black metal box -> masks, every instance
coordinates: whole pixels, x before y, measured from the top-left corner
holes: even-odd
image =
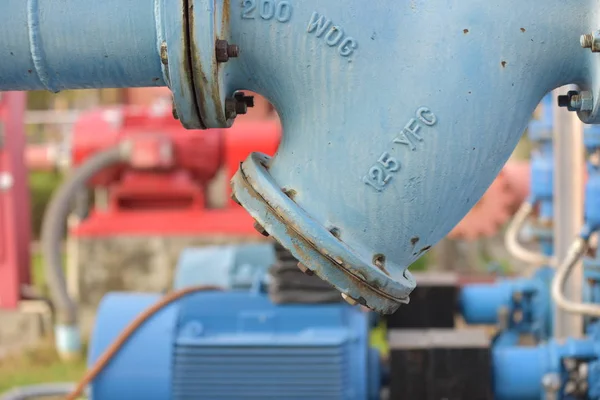
[[[492,400],[492,394],[490,341],[485,331],[481,329],[467,329],[463,330],[439,329],[437,330],[397,330],[389,332],[390,360],[390,381],[389,400]]]
[[[393,314],[385,316],[388,329],[413,329],[436,328],[453,328],[455,325],[455,316],[457,305],[459,288],[457,275],[450,273],[426,273],[422,274],[414,274],[415,278],[417,282],[417,286],[411,294],[409,304],[403,305]]]

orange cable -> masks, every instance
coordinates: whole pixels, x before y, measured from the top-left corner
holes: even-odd
[[[140,314],[135,320],[130,323],[112,343],[96,361],[92,367],[88,370],[84,376],[78,383],[75,389],[68,395],[67,400],[75,400],[82,395],[86,388],[104,369],[133,334],[149,319],[162,309],[174,302],[188,295],[202,291],[217,291],[222,289],[218,287],[208,286],[195,286],[170,293]]]

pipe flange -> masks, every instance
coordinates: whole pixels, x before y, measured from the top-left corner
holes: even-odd
[[[213,0],[187,0],[187,18],[189,45],[189,64],[191,68],[196,105],[200,116],[206,128],[227,128],[231,126],[235,118],[235,114],[227,113],[225,105],[228,96],[224,80],[220,78],[222,70],[228,64],[234,62],[233,58],[238,56],[239,48],[233,44],[228,43],[230,16],[229,1],[218,2]],[[219,43],[227,43],[226,49],[232,49],[230,56],[228,52],[227,63],[222,57],[219,47]]]
[[[160,54],[167,84],[173,95],[173,108],[183,126],[188,129],[207,129],[206,125],[203,121],[198,107],[194,90],[194,77],[190,59],[190,42],[188,34],[188,5],[186,1],[178,1],[167,7],[159,8],[163,14],[164,21],[162,27],[157,27]],[[180,30],[163,28],[179,26]]]
[[[417,284],[409,271],[405,270],[403,276],[391,278],[372,262],[366,262],[352,249],[342,242],[332,233],[311,218],[288,196],[280,188],[267,171],[271,159],[267,156],[255,153],[250,155],[242,164],[232,180],[232,188],[235,196],[256,221],[271,235],[285,247],[303,264],[321,278],[327,281],[348,297],[375,311],[386,314],[394,312],[400,305],[409,301],[409,295]]]

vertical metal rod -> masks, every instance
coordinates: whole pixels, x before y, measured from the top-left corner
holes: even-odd
[[[555,162],[554,185],[554,232],[555,254],[559,261],[564,259],[571,244],[581,230],[583,223],[583,174],[584,170],[583,125],[575,112],[570,112],[565,108],[558,107],[557,96],[565,93],[569,90],[577,90],[577,88],[568,86],[555,90],[553,94],[554,122],[554,158]],[[583,317],[567,313],[555,306],[554,313],[554,334],[556,338],[581,337],[583,333]],[[580,262],[574,270],[565,286],[565,292],[568,298],[578,301],[582,300],[583,268]]]

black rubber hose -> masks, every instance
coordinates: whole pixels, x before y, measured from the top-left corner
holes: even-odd
[[[77,306],[69,295],[62,264],[62,243],[65,232],[66,221],[71,209],[71,203],[77,195],[91,178],[99,172],[113,165],[125,162],[128,157],[128,146],[122,145],[97,153],[85,162],[72,173],[53,195],[44,214],[41,233],[41,249],[44,262],[44,270],[51,297],[57,311],[57,322],[67,325],[75,325],[77,321]]]

